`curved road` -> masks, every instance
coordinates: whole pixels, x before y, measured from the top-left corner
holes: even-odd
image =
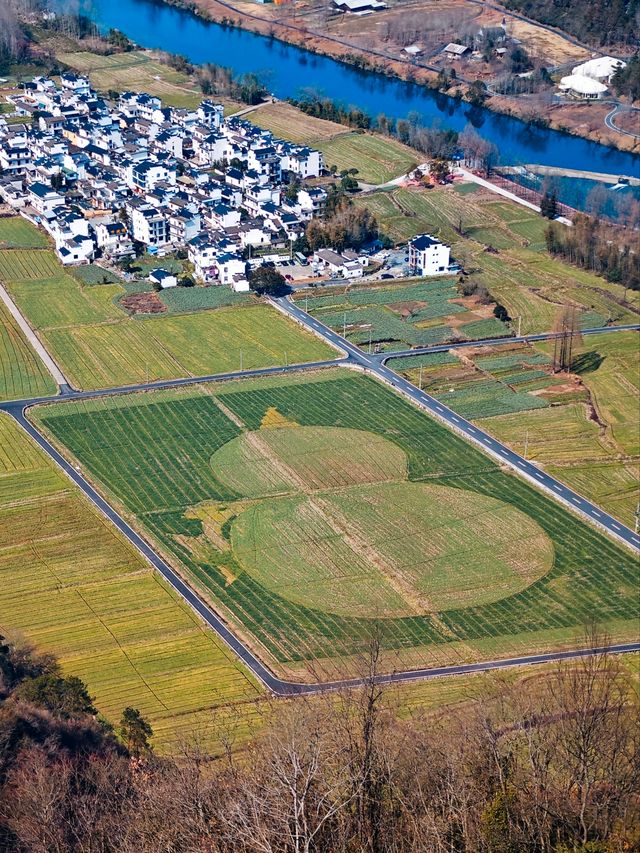
[[[278,308],[343,352],[344,356],[336,360],[172,380],[97,391],[76,392],[64,387],[60,396],[37,398],[0,404],[0,409],[11,415],[22,428],[151,564],[174,590],[189,604],[263,685],[278,696],[308,695],[361,686],[366,680],[358,678],[312,684],[303,684],[280,679],[261,661],[229,627],[181,578],[153,548],[92,486],[78,468],[66,460],[26,417],[26,409],[39,403],[55,404],[65,400],[80,399],[233,379],[293,372],[342,364],[360,367],[370,372],[486,450],[591,519],[629,546],[637,549],[640,540],[633,532],[518,456],[386,367],[378,357],[370,357],[286,299],[272,300]],[[640,642],[617,644],[609,647],[585,648],[472,663],[394,672],[375,677],[378,683],[385,684],[423,680],[450,675],[461,675],[518,666],[574,659],[606,651],[619,653],[640,651]],[[487,344],[505,341],[504,340],[464,343],[460,346]],[[545,340],[551,335],[538,335],[527,339]],[[443,346],[428,348],[427,352],[441,351]],[[594,329],[587,333],[602,332]]]
[[[632,108],[626,108],[619,104],[617,104],[604,118],[605,127],[614,131],[631,137],[635,139],[640,139],[640,133],[634,133],[620,128],[613,122],[616,115],[622,112],[632,111],[637,113],[640,120],[640,110]]]

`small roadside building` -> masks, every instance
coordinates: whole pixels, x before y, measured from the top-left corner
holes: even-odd
[[[149,275],[149,281],[154,285],[156,285],[163,289],[177,286],[177,279],[176,275],[163,269],[155,269]]]
[[[409,253],[409,265],[416,274],[422,276],[441,275],[447,271],[450,261],[450,247],[430,235],[424,234],[415,237],[408,243]]]
[[[460,58],[469,52],[469,48],[465,45],[456,43],[449,43],[443,48],[442,52],[448,59],[456,59]]]

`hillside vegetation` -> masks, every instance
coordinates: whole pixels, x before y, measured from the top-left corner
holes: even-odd
[[[638,22],[638,14],[640,7],[638,0],[611,0],[603,3],[599,0],[506,0],[505,6],[543,23],[557,27],[591,44],[605,45],[614,44],[635,44],[640,33]]]

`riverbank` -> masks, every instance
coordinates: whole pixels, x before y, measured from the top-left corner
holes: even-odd
[[[206,21],[259,34],[314,53],[331,58],[363,70],[374,72],[410,83],[415,83],[448,96],[467,101],[472,81],[459,75],[448,88],[441,88],[440,69],[423,61],[418,62],[413,58],[392,57],[382,50],[355,44],[327,31],[319,32],[303,23],[296,23],[295,11],[291,20],[276,19],[272,13],[278,7],[239,0],[233,4],[223,0],[155,0],[161,3],[187,11]],[[640,139],[620,131],[605,120],[612,107],[609,101],[559,103],[546,100],[534,95],[514,97],[492,93],[484,103],[484,107],[498,114],[520,119],[534,128],[549,128],[623,151],[636,154],[640,154]]]

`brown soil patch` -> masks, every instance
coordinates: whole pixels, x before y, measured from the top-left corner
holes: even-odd
[[[137,293],[125,296],[120,301],[120,305],[132,314],[155,314],[164,313],[168,310],[154,291],[147,293]]]
[[[404,319],[410,317],[414,312],[419,310],[427,305],[427,302],[417,301],[409,301],[405,302],[395,303],[387,305],[389,309],[398,314]]]

